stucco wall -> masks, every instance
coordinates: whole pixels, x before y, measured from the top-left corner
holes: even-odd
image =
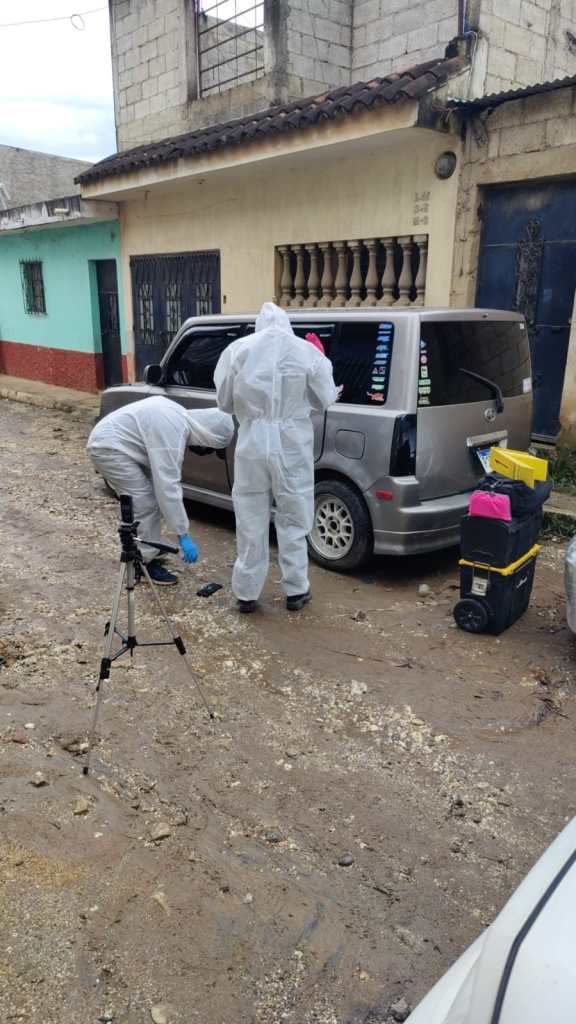
[[[473,306],[475,301],[481,229],[481,223],[478,213],[483,187],[514,182],[535,182],[540,179],[573,176],[576,190],[576,89],[565,89],[505,104],[468,131],[458,191],[451,304],[457,306]],[[561,418],[564,425],[569,421],[576,427],[576,329],[573,324],[566,374]]]
[[[435,158],[449,145],[457,146],[457,141],[430,131],[414,129],[393,140],[389,137],[349,144],[344,155],[304,153],[242,170],[174,186],[168,191],[159,185],[146,193],[147,198],[121,203],[121,223],[128,334],[132,345],[129,257],[133,255],[217,249],[221,255],[222,312],[250,312],[275,295],[275,246],[285,243],[363,238],[429,232],[429,263],[426,304],[448,305],[451,276],[451,255],[447,240],[453,238],[457,175],[445,182],[434,177]],[[422,223],[420,195],[429,191],[427,224]]]
[[[74,372],[82,374],[84,366],[94,366],[94,359],[87,361],[80,357],[98,355],[101,351],[97,300],[90,261],[115,259],[119,265],[120,250],[118,222],[106,222],[98,224],[0,234],[0,362],[3,372],[15,372],[20,365],[25,370],[29,361],[30,373],[23,372],[16,374],[33,378],[50,379],[40,371],[47,362],[55,362],[55,374],[65,372],[66,356],[57,359],[50,354],[59,349],[71,355]],[[25,312],[20,267],[20,260],[38,260],[42,262],[46,310],[46,315],[29,314]],[[122,281],[120,272],[118,276],[121,335],[125,339]],[[55,380],[51,382],[83,387],[87,381]]]

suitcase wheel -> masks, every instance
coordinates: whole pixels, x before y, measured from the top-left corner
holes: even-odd
[[[461,599],[455,606],[453,613],[455,621],[459,628],[472,633],[483,633],[487,626],[489,621],[489,614],[487,608],[481,601],[471,598]]]

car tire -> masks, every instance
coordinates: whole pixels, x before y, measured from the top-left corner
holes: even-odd
[[[455,606],[453,612],[455,621],[459,628],[465,631],[477,634],[483,633],[487,628],[489,621],[489,613],[484,603],[478,600],[471,598],[466,598],[459,601]]]
[[[371,519],[366,503],[362,497],[353,487],[338,479],[325,479],[317,482],[315,489],[314,527],[308,538],[308,546],[311,559],[324,568],[337,572],[351,572],[359,569],[373,555],[373,535]]]

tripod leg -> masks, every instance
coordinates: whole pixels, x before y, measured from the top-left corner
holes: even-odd
[[[187,658],[187,652],[183,641],[177,632],[175,627],[172,621],[168,615],[162,603],[156,588],[149,574],[146,564],[142,563],[142,571],[150,585],[153,596],[161,616],[164,620],[173,640],[177,650],[181,654],[188,673],[199,694],[209,716],[213,721],[215,716],[206,698],[201,685]]]
[[[116,587],[114,594],[112,612],[108,629],[106,633],[104,655],[101,660],[100,671],[96,691],[96,702],[90,731],[88,739],[88,746],[86,754],[86,762],[83,768],[83,774],[88,776],[90,769],[90,763],[103,694],[103,681],[109,678],[110,672],[112,645],[113,645],[124,581],[126,573],[126,564],[122,563],[119,572]]]
[[[127,613],[127,646],[132,658],[136,644],[135,627],[135,608],[134,591],[136,578],[136,574],[134,562],[128,562],[126,566]]]

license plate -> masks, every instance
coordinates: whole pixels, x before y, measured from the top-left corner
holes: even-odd
[[[487,474],[491,472],[490,465],[490,447],[483,447],[481,448],[475,448],[475,453],[479,460],[484,470]]]

